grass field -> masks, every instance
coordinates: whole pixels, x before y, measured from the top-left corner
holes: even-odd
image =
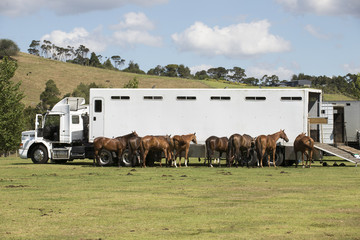
[[[89,160],[74,162],[62,165],[50,164],[36,165],[27,160],[12,157],[0,159],[0,190],[1,194],[0,239],[271,239],[360,239],[359,231],[360,223],[360,169],[347,163],[347,167],[323,167],[316,162],[311,169],[289,167],[269,168],[210,168],[194,164],[187,168],[170,168],[162,167],[140,168],[92,167]]]

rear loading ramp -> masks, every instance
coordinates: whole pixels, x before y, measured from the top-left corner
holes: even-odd
[[[333,155],[341,158],[345,160],[356,164],[356,168],[358,163],[360,163],[360,159],[354,157],[355,152],[353,152],[357,149],[351,150],[351,148],[347,146],[346,146],[346,150],[342,149],[339,148],[341,147],[335,147],[328,144],[322,143],[318,143],[318,142],[314,144],[314,147],[319,150],[329,153]],[[342,146],[343,149],[345,146]]]

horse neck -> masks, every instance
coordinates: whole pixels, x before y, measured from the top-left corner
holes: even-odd
[[[270,135],[274,140],[275,142],[280,138],[281,132],[280,131],[276,133],[275,133],[271,135]]]

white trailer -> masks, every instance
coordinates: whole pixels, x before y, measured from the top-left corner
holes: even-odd
[[[272,134],[284,128],[290,141],[286,143],[279,140],[278,155],[280,159],[295,160],[292,150],[293,141],[299,133],[304,132],[319,137],[321,128],[317,125],[310,125],[309,119],[320,117],[321,107],[321,90],[309,89],[256,89],[90,89],[90,102],[88,107],[82,103],[74,105],[72,114],[71,107],[63,107],[69,99],[64,99],[51,110],[45,119],[52,115],[56,115],[57,109],[63,108],[64,112],[58,113],[60,117],[59,132],[60,137],[57,141],[46,139],[47,143],[41,143],[45,138],[40,139],[35,135],[34,143],[43,144],[47,149],[48,157],[55,161],[57,156],[64,157],[60,160],[71,160],[80,156],[85,157],[92,157],[92,152],[91,144],[96,137],[103,136],[111,138],[127,134],[135,130],[139,136],[151,135],[182,134],[196,133],[198,144],[191,147],[190,152],[191,157],[205,157],[204,142],[210,135],[230,137],[233,133],[248,134],[254,137],[263,134]],[[83,125],[81,116],[89,115],[88,137],[86,126],[76,133],[83,135],[75,140],[71,137],[77,135],[71,130],[72,123],[70,117],[75,115],[80,116],[78,125]],[[36,151],[32,149],[21,156],[34,158]],[[65,153],[57,155],[53,153],[61,150]],[[67,108],[69,108],[69,113],[64,113]]]

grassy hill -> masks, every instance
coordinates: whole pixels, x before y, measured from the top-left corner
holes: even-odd
[[[18,68],[13,79],[15,82],[22,81],[21,89],[24,91],[25,97],[23,101],[26,105],[34,106],[40,102],[40,94],[44,91],[46,82],[50,79],[54,80],[62,95],[72,92],[81,82],[87,84],[94,82],[105,87],[116,88],[122,88],[127,82],[135,77],[139,80],[139,88],[150,88],[155,85],[158,88],[222,88],[226,87],[231,88],[242,88],[247,86],[240,84],[233,84],[225,81],[205,80],[204,81],[178,78],[174,78],[135,74],[84,66],[47,59],[24,53],[20,53],[15,58],[18,62]],[[341,95],[336,95],[326,94],[324,100],[332,101],[337,100],[352,100]]]

